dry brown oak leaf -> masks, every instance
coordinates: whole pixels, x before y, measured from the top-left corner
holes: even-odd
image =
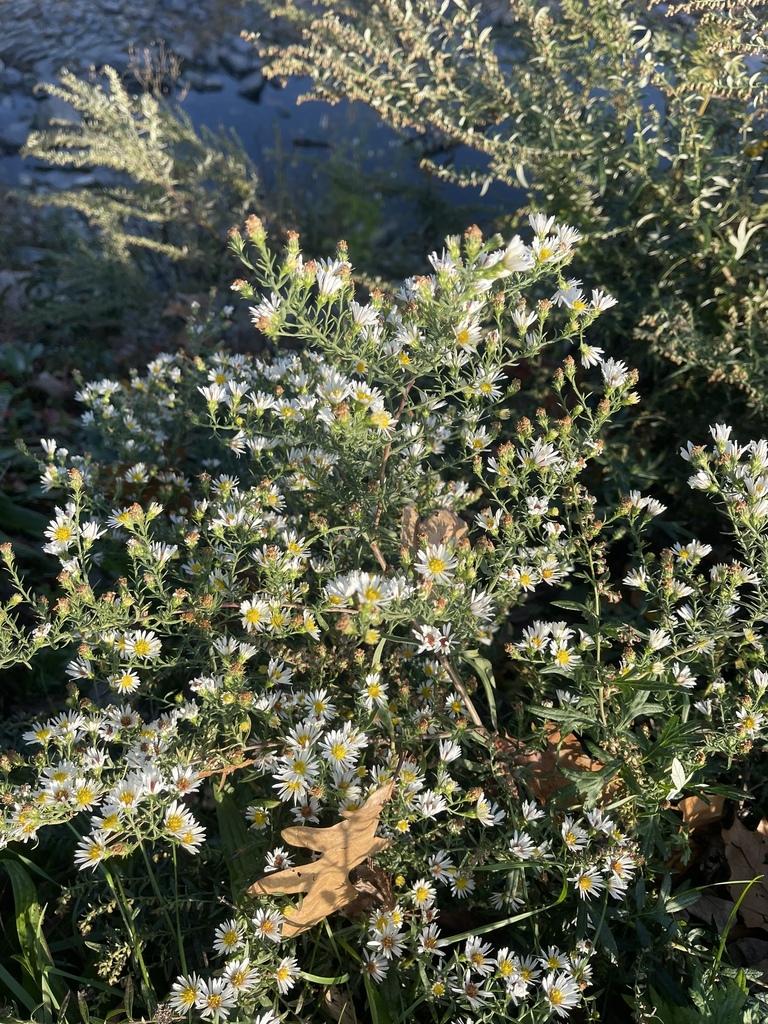
[[[731,828],[722,830],[726,856],[731,872],[730,893],[734,901],[738,900],[749,882],[756,877],[760,879],[750,886],[740,906],[740,914],[747,928],[768,928],[768,882],[766,878],[766,859],[768,855],[768,820],[762,818],[755,831],[750,831],[737,817]]]
[[[334,912],[344,908],[359,895],[349,878],[350,871],[367,859],[392,845],[393,841],[375,836],[384,804],[390,799],[394,787],[391,783],[372,794],[366,802],[354,812],[343,812],[345,820],[327,828],[291,827],[283,830],[280,834],[286,843],[318,852],[322,856],[309,864],[285,869],[257,880],[248,890],[249,896],[258,897],[266,895],[296,893],[306,894],[300,908],[289,908],[282,930],[283,935],[290,938],[310,928]]]
[[[468,526],[457,514],[447,509],[438,509],[424,518],[420,518],[414,506],[407,506],[403,509],[401,529],[401,544],[417,551],[422,540],[428,545],[457,544],[468,534]]]

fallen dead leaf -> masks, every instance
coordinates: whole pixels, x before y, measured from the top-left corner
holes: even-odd
[[[323,1007],[331,1019],[339,1024],[359,1024],[349,991],[335,986],[330,986],[325,992],[323,999]]]
[[[310,928],[334,912],[346,907],[358,897],[359,893],[349,878],[350,871],[368,858],[392,845],[391,840],[375,837],[384,804],[390,799],[394,787],[391,783],[372,794],[361,807],[351,814],[345,813],[345,820],[329,828],[289,827],[280,833],[286,843],[318,852],[322,855],[313,862],[267,875],[253,883],[247,892],[254,897],[272,894],[304,893],[305,897],[300,907],[287,911],[282,931],[289,939]]]
[[[563,737],[553,724],[548,734],[546,747],[540,751],[531,751],[518,741],[507,738],[497,737],[494,742],[497,748],[509,756],[512,764],[516,767],[525,769],[525,780],[534,797],[541,803],[545,803],[559,790],[569,785],[571,781],[563,773],[563,769],[571,771],[599,771],[605,766],[585,753],[576,735],[571,733]]]
[[[744,937],[728,945],[728,951],[735,966],[761,970],[765,976],[768,967],[768,941],[760,939]],[[761,986],[765,987],[766,981],[765,977],[760,982]]]
[[[690,915],[708,924],[714,925],[719,935],[725,931],[733,906],[733,902],[704,892],[696,903],[688,908]]]
[[[765,876],[768,851],[768,820],[762,819],[754,832],[750,830],[736,817],[731,828],[722,831],[726,857],[730,868],[732,884],[728,886],[734,902],[738,900],[749,882],[754,878],[760,876],[760,880],[751,885],[739,908],[740,913],[745,925],[749,928],[765,928],[768,924],[768,887]]]
[[[406,506],[403,510],[401,528],[401,544],[414,550],[417,548],[417,537],[416,533],[420,520],[415,506]]]
[[[370,860],[355,869],[352,881],[358,895],[343,910],[344,915],[350,918],[354,918],[365,914],[369,915],[374,908],[379,906],[388,911],[394,909],[397,899],[393,888],[391,875],[379,868]]]
[[[677,803],[677,810],[681,812],[684,824],[691,830],[703,828],[722,819],[725,797],[721,795],[707,795],[703,797],[693,796],[682,799]]]
[[[464,520],[454,512],[446,509],[440,509],[421,519],[414,506],[407,506],[403,511],[401,530],[401,543],[416,552],[422,542],[435,546],[442,544],[456,545],[468,534],[468,527]]]

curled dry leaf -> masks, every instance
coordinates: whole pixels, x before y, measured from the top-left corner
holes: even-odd
[[[559,790],[569,785],[571,781],[563,774],[563,769],[570,771],[600,771],[605,765],[586,754],[575,733],[571,733],[563,737],[551,722],[546,747],[540,751],[532,751],[519,741],[498,736],[494,741],[498,751],[508,758],[508,762],[513,766],[524,770],[524,779],[534,797],[541,803],[545,803]]]
[[[731,828],[722,831],[726,857],[730,868],[731,876],[730,892],[734,902],[738,900],[747,886],[755,877],[760,879],[750,886],[740,906],[740,914],[747,928],[768,928],[768,885],[766,881],[766,857],[768,853],[768,820],[762,819],[754,832],[750,830],[736,817]]]
[[[723,934],[726,929],[733,907],[733,901],[716,896],[708,892],[704,892],[697,901],[686,909],[688,915],[704,922],[709,925],[713,925],[719,934]]]
[[[363,915],[369,915],[375,907],[379,906],[388,911],[393,910],[397,902],[392,883],[391,875],[375,865],[369,860],[355,869],[352,880],[354,887],[357,891],[357,895],[353,901],[343,908],[343,914],[351,919]]]
[[[282,932],[287,937],[293,937],[315,925],[332,913],[346,907],[358,897],[359,891],[349,879],[349,872],[368,858],[392,845],[391,840],[375,837],[384,804],[390,799],[394,787],[392,782],[372,794],[361,807],[351,814],[345,813],[345,820],[329,828],[291,827],[283,830],[280,834],[286,843],[322,854],[315,862],[267,875],[253,883],[247,892],[254,897],[277,894],[304,893],[305,897],[300,907],[287,910]]]
[[[326,989],[323,999],[323,1007],[330,1018],[338,1024],[359,1024],[349,991],[334,985]]]
[[[680,800],[677,805],[677,810],[681,812],[684,824],[691,830],[700,829],[722,820],[725,797],[721,795],[704,795],[703,797],[693,796]]]
[[[401,544],[416,551],[422,543],[435,546],[442,544],[457,545],[468,533],[468,525],[455,513],[446,509],[440,509],[420,519],[414,506],[408,506],[403,509],[401,529]]]

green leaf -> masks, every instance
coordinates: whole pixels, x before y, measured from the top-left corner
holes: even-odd
[[[677,757],[673,757],[671,765],[671,776],[675,794],[681,792],[684,788],[689,778],[682,764]]]
[[[695,904],[701,899],[702,893],[698,888],[677,892],[674,897],[666,901],[664,909],[668,913],[674,916],[686,908]]]
[[[51,974],[54,963],[43,932],[44,909],[39,904],[35,886],[24,867],[15,859],[5,858],[0,861],[0,867],[4,868],[10,880],[14,899],[15,922],[21,953],[20,960],[30,983],[36,990],[31,997],[36,1005],[42,1004],[45,1021],[52,1021],[54,1012],[58,1011],[67,991],[64,982]]]
[[[0,493],[0,521],[3,525],[4,531],[20,532],[37,538],[41,537],[49,522],[48,517],[25,506],[18,501],[14,501],[6,494]]]
[[[261,858],[257,856],[255,844],[242,815],[228,793],[218,791],[218,787],[214,787],[218,825],[222,844],[226,857],[227,865],[235,894],[239,896],[261,873]]]
[[[461,657],[475,672],[482,682],[485,692],[492,724],[495,731],[498,727],[498,720],[496,704],[494,693],[495,687],[495,681],[492,663],[487,659],[481,656],[477,650],[463,651]]]
[[[555,600],[548,603],[552,606],[568,610],[584,613],[588,611],[587,606],[585,603],[566,600]]]
[[[372,1024],[392,1024],[392,1019],[386,1004],[377,989],[375,983],[365,974],[364,979],[367,1000],[371,1018]]]
[[[0,981],[8,990],[14,999],[24,1006],[32,1014],[38,1003],[0,963]]]
[[[300,971],[299,976],[304,979],[314,983],[328,986],[344,984],[349,981],[350,974],[346,973],[341,975],[330,977],[316,975],[305,971]]]
[[[90,1024],[90,1015],[86,999],[85,994],[82,990],[79,990],[77,995],[78,1005],[83,1024]]]

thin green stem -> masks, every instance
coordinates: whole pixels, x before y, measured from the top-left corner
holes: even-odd
[[[126,895],[118,874],[113,874],[108,866],[104,864],[104,871],[105,877],[115,899],[125,926],[131,938],[133,947],[132,952],[135,957],[141,972],[144,985],[148,994],[156,997],[142,953],[141,941],[134,925],[133,918],[130,911]]]
[[[146,867],[151,886],[153,891],[171,932],[175,934],[180,954],[180,960],[185,974],[186,969],[179,923],[175,847],[173,851],[174,857],[175,903],[176,911],[176,925],[170,915],[167,904],[159,887],[152,864],[143,842],[139,836],[138,845],[141,851]]]
[[[174,907],[176,922],[176,928],[179,952],[180,962],[183,974],[187,975],[187,969],[180,919],[179,894],[178,872],[177,865],[177,852],[175,844],[172,847],[172,857],[174,876]]]

